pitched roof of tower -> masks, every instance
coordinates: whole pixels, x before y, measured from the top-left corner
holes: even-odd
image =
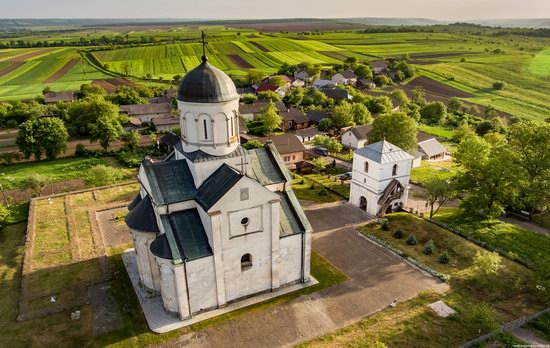
[[[414,159],[415,158],[400,148],[384,140],[378,142],[370,144],[362,148],[355,150],[354,153],[367,158],[378,163],[382,164]]]
[[[235,85],[229,76],[219,69],[208,63],[206,57],[203,57],[202,63],[187,73],[181,81],[178,92],[177,99],[184,102],[205,103],[217,103],[230,101],[239,99],[239,94],[237,93]]]
[[[195,197],[195,200],[206,212],[221,199],[243,176],[224,162],[208,179],[207,178],[199,188]]]
[[[167,204],[189,200],[193,199],[196,191],[193,177],[185,160],[165,161],[153,163],[146,160],[143,163],[143,167],[151,188],[151,193],[153,201],[157,204]]]

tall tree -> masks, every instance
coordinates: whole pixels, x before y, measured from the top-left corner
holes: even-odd
[[[447,109],[445,105],[441,102],[437,101],[437,102],[428,103],[420,109],[421,119],[425,122],[431,124],[442,124],[445,120],[447,116]]]
[[[459,145],[455,153],[455,159],[459,166],[456,185],[466,193],[461,205],[469,214],[485,217],[495,217],[503,213],[507,205],[514,205],[518,196],[521,179],[517,166],[513,163],[513,156],[503,136],[492,133],[487,140],[476,136],[467,137]]]
[[[118,114],[119,110],[117,106],[105,100],[100,96],[95,95],[88,98],[72,103],[68,110],[69,120],[69,130],[71,134],[79,136],[86,136],[90,134],[89,127],[91,124],[95,123],[98,118],[102,117],[119,118]]]
[[[417,131],[417,125],[415,121],[404,113],[393,113],[380,116],[374,120],[372,129],[368,135],[368,143],[375,143],[384,139],[406,151],[410,151],[416,149],[417,143],[416,137]]]
[[[352,108],[351,103],[343,102],[339,105],[335,106],[333,112],[331,116],[332,122],[333,120],[333,125],[339,128],[351,126],[355,125],[354,116],[352,112]]]
[[[31,119],[20,125],[16,143],[20,150],[27,159],[32,155],[39,161],[44,153],[48,159],[54,159],[65,150],[67,146],[68,134],[63,121],[57,118],[52,117],[44,118]]]
[[[522,191],[522,201],[526,207],[530,208],[532,214],[537,207],[541,208],[550,205],[550,123],[535,121],[522,121],[512,125],[510,129],[510,147],[513,153],[513,159],[523,170],[527,179]]]
[[[89,126],[91,139],[92,142],[99,141],[102,148],[106,150],[112,142],[120,138],[124,131],[124,130],[118,119],[107,116],[101,116],[94,123]]]
[[[271,101],[264,109],[261,114],[260,118],[259,118],[262,123],[262,127],[264,132],[264,134],[268,135],[272,133],[281,126],[282,122],[283,122],[283,118],[278,114],[274,104]]]
[[[143,104],[147,104],[147,99],[146,99],[140,95],[139,91],[135,89],[128,86],[121,86],[117,88],[114,94],[110,95],[108,99],[115,104],[120,105]]]
[[[441,206],[449,202],[455,196],[454,191],[450,183],[445,180],[439,178],[431,178],[424,183],[424,188],[425,190],[422,194],[423,198],[428,202],[430,208],[430,212],[429,217],[431,222],[434,215],[437,213]]]
[[[351,112],[353,116],[354,123],[357,125],[361,125],[368,124],[372,123],[373,118],[372,120],[371,114],[367,107],[363,104],[359,103],[352,103],[351,106]]]

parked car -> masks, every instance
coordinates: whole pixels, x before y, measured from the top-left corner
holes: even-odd
[[[344,181],[351,180],[352,178],[352,172],[346,172],[346,173],[339,175],[339,179]]]
[[[327,157],[328,155],[329,157],[329,151],[325,148],[319,146],[315,146],[313,149],[315,153],[319,154],[319,155]]]

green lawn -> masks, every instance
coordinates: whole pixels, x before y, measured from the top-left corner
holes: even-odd
[[[427,292],[412,300],[399,303],[395,309],[389,308],[373,316],[335,332],[303,344],[299,347],[369,347],[381,341],[389,347],[455,347],[484,333],[492,331],[497,325],[540,309],[545,305],[533,282],[533,272],[516,263],[502,258],[503,267],[498,276],[493,276],[489,279],[483,279],[472,266],[473,256],[482,248],[458,236],[428,222],[406,213],[388,214],[390,231],[383,231],[379,225],[367,226],[360,229],[361,233],[374,235],[406,253],[411,257],[440,272],[450,274],[450,291],[443,295]],[[457,311],[456,315],[446,318],[437,317],[426,305],[441,299]],[[423,246],[430,238],[434,241],[436,250],[432,256],[423,253]],[[404,242],[409,233],[415,233],[419,243],[413,247]],[[446,264],[438,263],[438,256],[445,250],[450,254],[450,262]],[[405,238],[397,239],[392,236],[393,232],[398,229],[404,230]]]
[[[83,178],[87,170],[97,165],[102,164],[107,165],[108,163],[105,159],[91,158],[61,158],[63,159],[37,161],[6,165],[0,165],[0,181],[4,189],[14,189],[23,188],[25,179],[32,174],[38,173],[47,177],[52,182],[74,179]]]
[[[550,238],[546,236],[530,231],[512,224],[503,222],[497,219],[482,221],[472,219],[462,214],[460,210],[455,208],[442,208],[435,217],[436,220],[443,222],[460,230],[473,238],[484,241],[493,246],[498,247],[507,252],[512,254],[519,260],[531,266],[539,276],[539,281],[546,283],[547,291],[550,291],[550,252]]]
[[[420,166],[421,167],[413,168],[411,172],[411,182],[416,183],[421,185],[431,178],[437,178],[445,180],[452,178],[454,175],[455,171],[450,160],[447,161],[431,162],[423,160]]]
[[[339,201],[343,199],[342,197],[332,192],[323,189],[323,186],[309,180],[307,176],[303,176],[295,175],[295,178],[292,182],[292,188],[296,195],[299,200],[308,201],[316,203],[326,203]]]
[[[452,127],[446,126],[438,126],[422,124],[419,124],[418,130],[419,128],[419,130],[437,137],[449,140],[454,136],[454,130]]]

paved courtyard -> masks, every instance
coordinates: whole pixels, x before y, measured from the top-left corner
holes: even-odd
[[[175,340],[161,345],[163,347],[261,347],[291,346],[314,338],[351,324],[367,316],[387,308],[396,297],[400,302],[413,297],[420,292],[429,289],[440,291],[447,291],[447,285],[410,265],[395,255],[369,241],[358,233],[353,226],[368,221],[368,216],[353,208],[343,204],[330,204],[325,207],[317,206],[308,207],[306,213],[316,231],[313,237],[313,249],[337,267],[350,276],[350,280],[313,294],[303,296],[283,305],[247,314],[203,331],[182,336]],[[338,225],[348,227],[338,228]]]

